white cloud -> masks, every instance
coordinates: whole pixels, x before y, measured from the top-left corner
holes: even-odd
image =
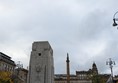
[[[80,69],[84,69],[86,70],[91,67],[93,61],[95,61],[96,62],[101,73],[104,72],[108,72],[107,67],[102,63],[105,63],[106,59],[110,57],[116,60],[117,62],[117,52],[118,48],[117,44],[118,40],[118,33],[116,28],[112,28],[112,19],[113,15],[117,10],[117,1],[113,0],[107,1],[109,0],[102,0],[98,1],[90,0],[89,1],[83,0],[34,0],[36,1],[28,0],[19,0],[7,1],[5,0],[0,2],[0,48],[1,52],[3,52],[8,55],[12,57],[15,61],[18,59],[26,66],[28,66],[28,61],[25,59],[29,60],[29,58],[33,41],[48,40],[50,43],[54,51],[55,67],[55,73],[64,73],[66,68],[65,69],[65,64],[66,54],[68,51],[70,55],[71,65],[71,71],[73,74],[77,68],[78,70],[78,64]],[[116,72],[117,67],[115,67],[114,72]],[[59,68],[63,67],[63,69]],[[62,64],[64,65],[59,65]]]

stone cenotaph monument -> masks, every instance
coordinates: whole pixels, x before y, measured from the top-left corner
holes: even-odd
[[[48,41],[40,41],[38,42],[34,42],[32,46],[32,49],[30,59],[29,71],[28,78],[28,83],[54,83],[54,68],[53,55],[53,51]]]

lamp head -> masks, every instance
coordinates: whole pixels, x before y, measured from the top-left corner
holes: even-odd
[[[113,26],[117,26],[118,25],[115,20],[115,17],[113,20]]]

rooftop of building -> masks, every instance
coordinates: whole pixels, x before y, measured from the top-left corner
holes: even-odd
[[[8,63],[15,66],[15,62],[12,60],[10,59],[12,58],[7,55],[1,52],[0,53],[0,60],[4,62]]]
[[[7,59],[11,59],[12,58],[7,55],[1,52],[0,51],[0,56],[3,57]]]

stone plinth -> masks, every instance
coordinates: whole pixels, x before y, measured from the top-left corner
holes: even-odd
[[[30,59],[29,72],[28,79],[28,83],[54,83],[54,68],[53,55],[53,51],[49,43],[47,42],[49,41],[42,41],[40,42],[34,42],[32,46],[32,49]]]

